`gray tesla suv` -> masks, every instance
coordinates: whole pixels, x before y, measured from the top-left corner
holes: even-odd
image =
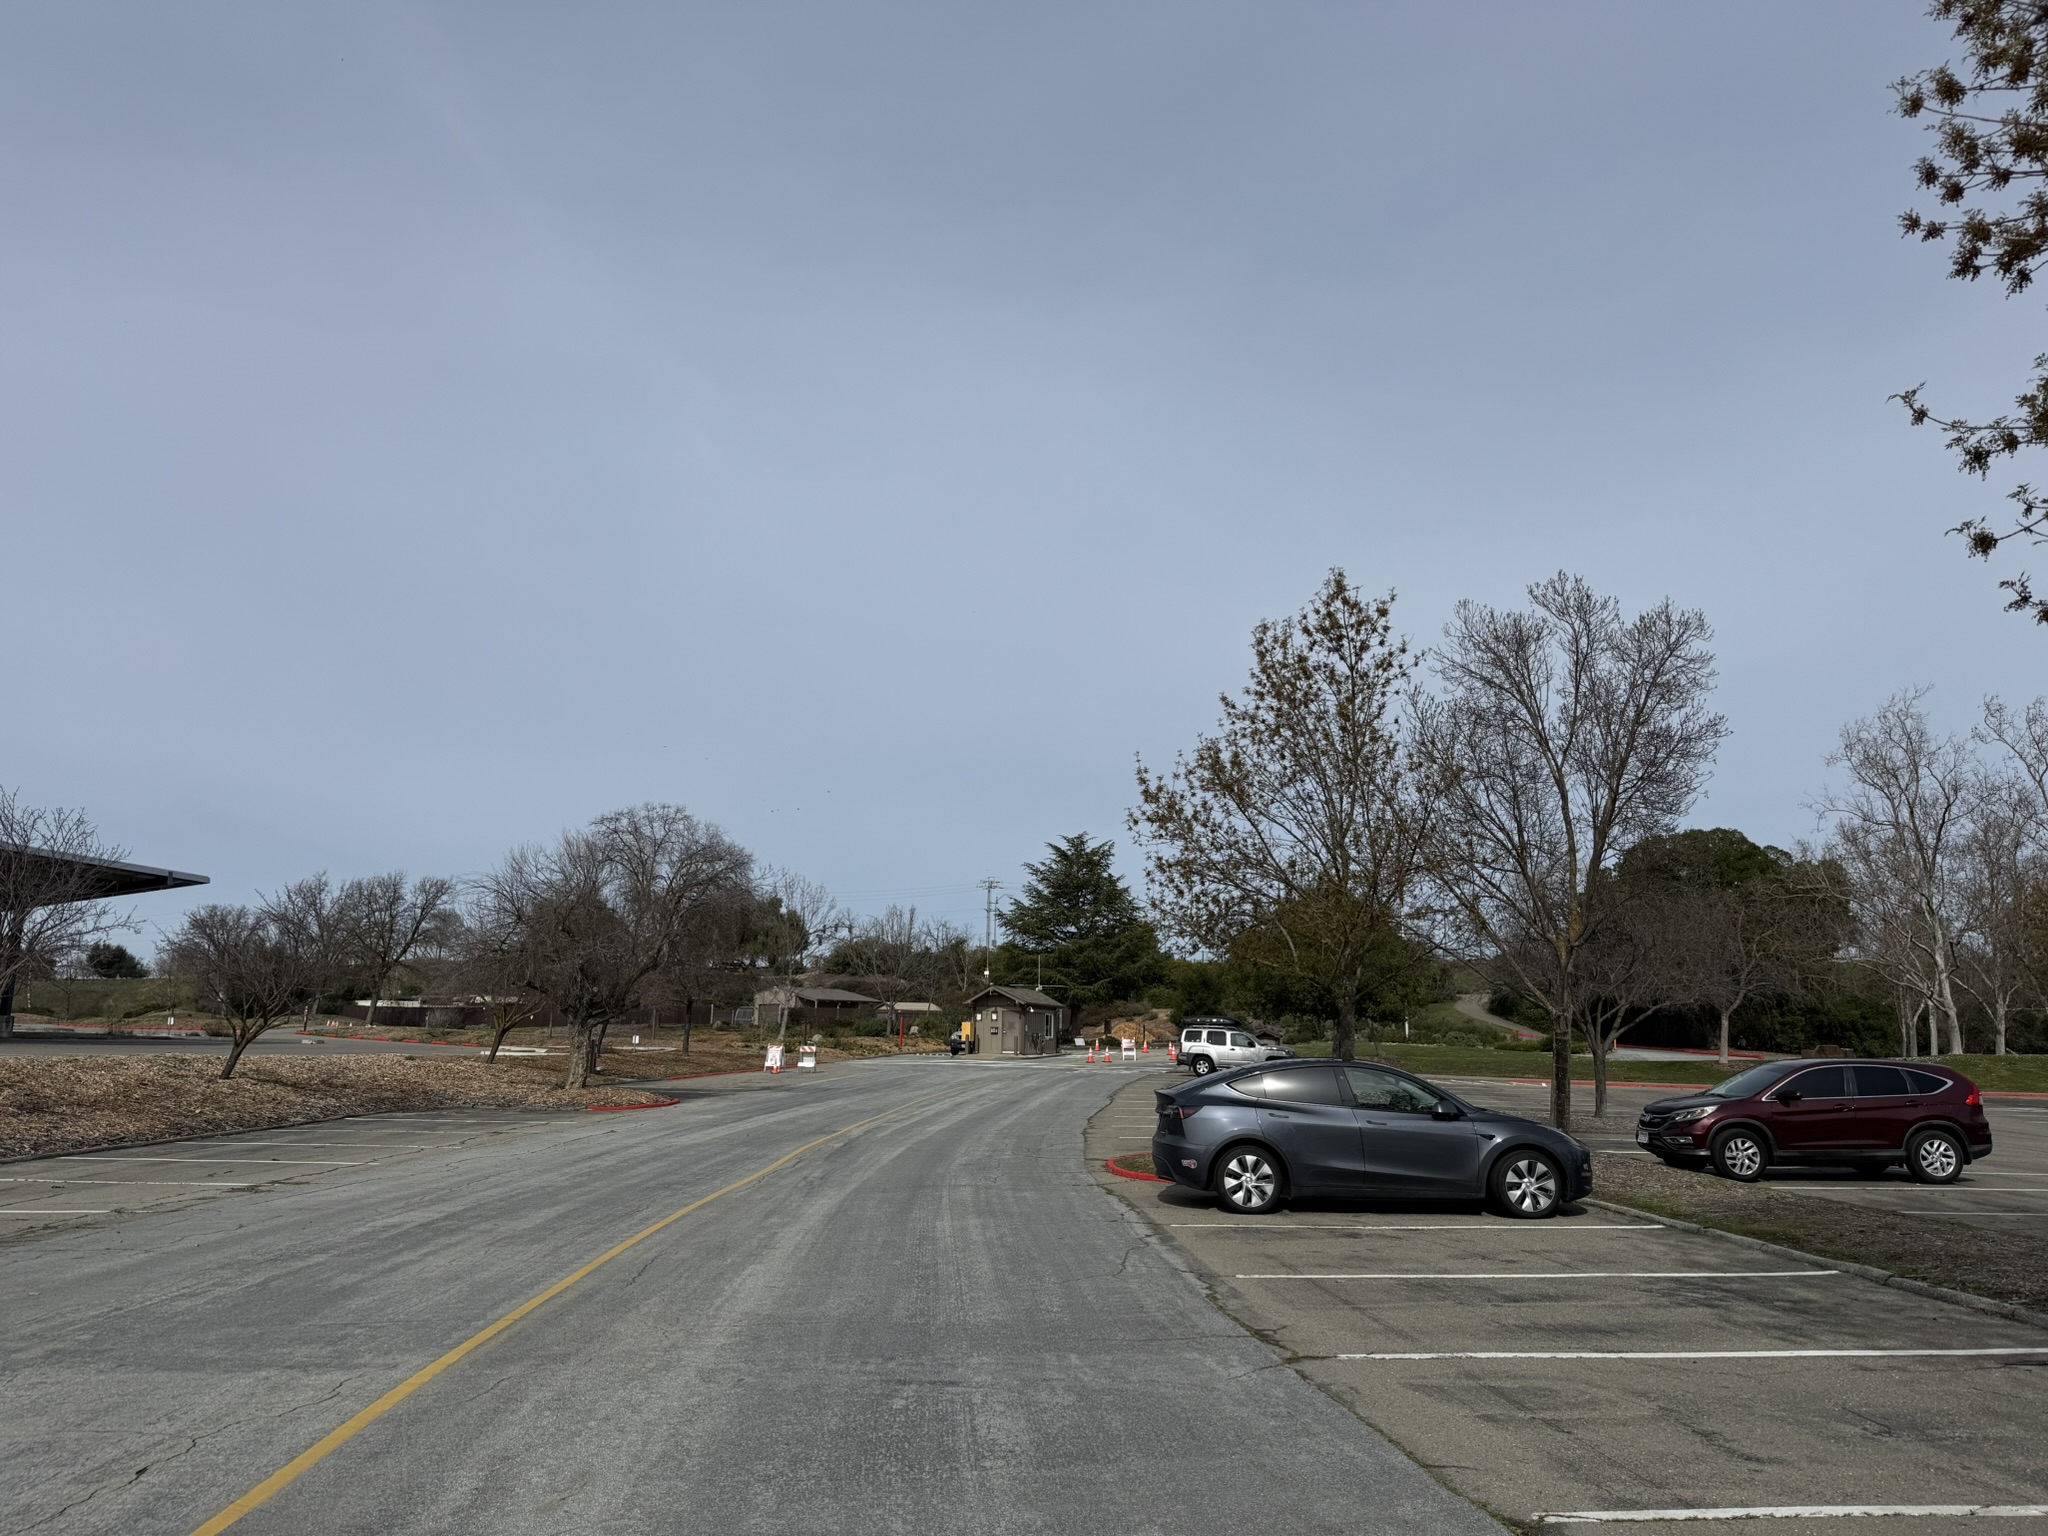
[[[1270,1211],[1291,1195],[1484,1199],[1511,1217],[1544,1218],[1592,1191],[1591,1151],[1572,1137],[1537,1122],[1475,1106],[1410,1074],[1378,1064],[1321,1060],[1240,1069],[1155,1094],[1159,1122],[1151,1145],[1155,1166],[1182,1186],[1216,1193],[1228,1208],[1251,1215]]]

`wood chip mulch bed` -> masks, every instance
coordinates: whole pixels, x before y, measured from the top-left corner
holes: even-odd
[[[635,1087],[603,1086],[567,1092],[559,1086],[564,1068],[560,1057],[501,1060],[496,1066],[470,1059],[341,1054],[313,1060],[246,1057],[231,1080],[219,1080],[220,1058],[168,1055],[137,1058],[88,1056],[30,1061],[0,1061],[0,1158],[34,1157],[177,1138],[277,1128],[348,1115],[474,1108],[572,1109],[664,1103],[664,1096]],[[604,1064],[612,1077],[640,1075],[638,1062],[606,1055]]]
[[[1941,1217],[1910,1216],[1802,1193],[1769,1183],[1745,1184],[1671,1168],[1651,1160],[1595,1153],[1595,1196],[1640,1210],[1748,1236],[1825,1257],[1869,1265],[1905,1277],[2048,1313],[2048,1237],[2017,1231],[1992,1232]]]

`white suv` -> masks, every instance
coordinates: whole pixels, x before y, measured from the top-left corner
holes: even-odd
[[[1197,1075],[1205,1075],[1213,1071],[1284,1058],[1292,1054],[1284,1048],[1261,1045],[1250,1033],[1232,1020],[1184,1020],[1179,1047],[1180,1061]]]

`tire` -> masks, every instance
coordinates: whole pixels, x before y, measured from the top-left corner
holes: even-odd
[[[1959,1178],[1967,1158],[1959,1138],[1947,1130],[1931,1129],[1918,1132],[1909,1139],[1906,1163],[1909,1174],[1916,1182],[1932,1184],[1951,1184]]]
[[[1768,1146],[1760,1133],[1738,1127],[1721,1133],[1713,1142],[1710,1154],[1710,1165],[1717,1174],[1738,1182],[1757,1182],[1769,1164]]]
[[[1219,1158],[1214,1177],[1215,1191],[1227,1209],[1241,1214],[1256,1215],[1268,1213],[1277,1207],[1282,1197],[1284,1182],[1279,1162],[1263,1149],[1248,1145],[1241,1145],[1227,1149]]]
[[[1190,1064],[1194,1074],[1198,1076],[1207,1075],[1215,1070],[1213,1062],[1208,1057],[1196,1057]]]
[[[1554,1216],[1565,1202],[1565,1184],[1563,1171],[1553,1157],[1533,1149],[1521,1148],[1510,1151],[1497,1161],[1489,1177],[1489,1189],[1495,1207],[1509,1217],[1520,1219],[1541,1219]]]

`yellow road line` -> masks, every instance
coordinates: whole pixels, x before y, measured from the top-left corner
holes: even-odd
[[[280,1493],[293,1482],[432,1380],[554,1298],[631,1248],[719,1198],[746,1187],[823,1144],[942,1095],[936,1094],[913,1100],[799,1146],[768,1165],[680,1209],[626,1239],[453,1348],[366,1407],[196,1529],[192,1536],[216,1536]]]

